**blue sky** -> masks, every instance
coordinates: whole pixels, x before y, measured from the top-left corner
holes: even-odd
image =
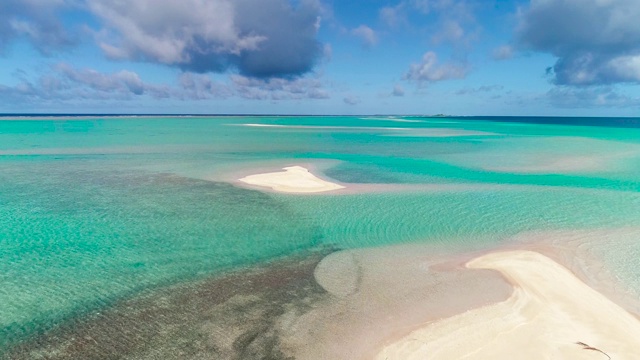
[[[638,116],[640,105],[640,0],[371,0],[367,1],[309,0],[5,0],[0,3],[0,112],[199,113],[330,114],[560,115],[571,116]]]

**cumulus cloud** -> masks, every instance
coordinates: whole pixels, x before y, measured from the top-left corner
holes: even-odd
[[[459,79],[464,78],[467,74],[469,68],[465,64],[447,63],[439,64],[436,53],[430,51],[430,52],[425,53],[420,63],[415,63],[411,65],[409,71],[405,74],[404,79],[419,82],[435,82],[452,79]]]
[[[85,86],[90,89],[101,92],[111,92],[130,93],[134,95],[142,95],[145,91],[145,85],[138,75],[133,72],[125,70],[110,74],[101,73],[92,69],[77,69],[67,64],[58,64],[55,69],[62,80],[76,85]]]
[[[433,42],[436,43],[450,42],[454,43],[459,41],[464,38],[466,34],[465,30],[457,21],[451,20],[446,20],[441,26],[438,32],[435,33],[432,37]]]
[[[449,43],[459,47],[468,46],[472,40],[476,39],[476,34],[479,28],[474,15],[473,6],[469,1],[463,0],[403,0],[392,6],[385,6],[379,10],[379,17],[381,21],[391,28],[396,28],[403,25],[409,25],[416,20],[416,14],[427,20],[421,22],[420,26],[427,24],[428,31],[432,33],[431,39],[435,44]]]
[[[390,6],[384,7],[379,10],[379,16],[382,22],[388,26],[393,28],[405,23],[406,23],[406,16],[402,4],[396,6]]]
[[[361,25],[353,30],[352,29],[351,34],[357,37],[362,41],[363,45],[367,47],[371,47],[377,44],[378,40],[377,34],[374,30],[369,27],[365,25]]]
[[[580,86],[622,83],[640,83],[640,27],[637,22],[640,17],[640,1],[634,0],[532,0],[529,6],[520,10],[517,37],[519,45],[532,50],[549,53],[559,58],[553,67],[554,80],[556,84]]]
[[[18,84],[12,87],[0,85],[0,92],[5,102],[42,102],[51,101],[58,102],[71,101],[79,99],[104,100],[130,100],[146,94],[157,98],[161,98],[170,96],[168,88],[144,83],[137,74],[126,70],[108,74],[89,69],[77,69],[67,64],[59,64],[54,66],[52,72],[33,81],[23,77]]]
[[[504,60],[512,58],[514,54],[514,50],[512,46],[507,45],[503,45],[494,49],[492,53],[492,56],[494,60]]]
[[[405,91],[403,87],[399,85],[395,85],[392,91],[392,95],[397,97],[401,97],[405,95]]]
[[[233,96],[233,91],[228,85],[221,82],[214,81],[209,75],[186,72],[180,75],[178,79],[178,86],[180,90],[176,92],[181,99],[204,100],[214,98],[227,98]]]
[[[107,56],[118,59],[141,60],[174,66],[193,72],[222,72],[236,69],[241,75],[258,78],[281,77],[294,77],[310,72],[323,54],[323,46],[316,38],[320,23],[321,8],[317,0],[300,0],[294,5],[287,0],[134,0],[127,1],[114,0],[88,0],[89,9],[103,21],[104,25],[99,37],[99,44]]]
[[[459,90],[454,93],[457,95],[466,95],[470,94],[487,93],[502,90],[504,87],[500,85],[485,85],[475,88],[464,88]]]
[[[23,37],[29,40],[34,46],[38,50],[43,54],[48,55],[60,49],[68,47],[74,44],[75,42],[72,36],[55,15],[64,9],[71,7],[72,5],[70,0],[2,0],[0,3],[0,51],[4,49],[8,43],[17,38]]]
[[[34,80],[30,80],[22,74],[18,75],[19,83],[13,87],[0,84],[0,100],[14,102],[40,102],[44,101],[63,102],[79,99],[108,101],[115,100],[122,101],[137,100],[143,97],[159,98],[169,98],[179,100],[194,100],[223,99],[231,97],[259,100],[272,100],[325,99],[331,96],[318,78],[301,78],[289,79],[279,78],[259,79],[233,74],[227,82],[215,81],[207,74],[185,72],[180,74],[175,84],[157,84],[146,82],[135,72],[124,70],[108,73],[86,68],[80,69],[65,63],[61,63],[52,67],[51,72]]]
[[[261,79],[235,75],[230,77],[236,95],[248,99],[269,100],[302,99],[325,99],[330,97],[328,92],[323,89],[322,83],[319,79],[311,78],[305,78],[287,79],[279,78]]]
[[[552,105],[556,107],[567,108],[613,107],[617,108],[630,107],[640,107],[640,98],[631,97],[620,93],[610,86],[586,87],[578,88],[567,86],[556,86],[545,94],[545,99]]]
[[[353,106],[359,104],[361,100],[356,96],[350,95],[343,98],[343,102],[348,105],[352,105]]]

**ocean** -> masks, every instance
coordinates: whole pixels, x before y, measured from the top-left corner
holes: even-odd
[[[0,357],[13,358],[17,347],[23,352],[54,343],[100,314],[124,306],[150,306],[147,300],[187,285],[192,290],[211,280],[242,271],[250,271],[296,259],[308,259],[339,250],[406,244],[428,244],[469,252],[505,243],[522,234],[581,231],[586,245],[633,294],[640,294],[640,120],[634,119],[580,118],[403,117],[373,116],[352,117],[256,116],[7,116],[0,118]],[[345,184],[350,191],[311,195],[281,194],[240,186],[236,180],[245,175],[273,171],[299,163],[326,178]],[[141,326],[133,334],[151,331]]]

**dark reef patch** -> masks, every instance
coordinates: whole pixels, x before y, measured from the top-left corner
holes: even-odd
[[[62,359],[102,360],[109,359],[224,359],[236,360],[259,359],[288,359],[280,345],[279,328],[291,318],[306,312],[314,302],[324,298],[327,294],[314,280],[313,272],[317,264],[326,253],[317,252],[305,257],[290,258],[252,269],[238,271],[219,277],[163,288],[116,304],[110,308],[73,321],[16,345],[0,357],[7,360]]]

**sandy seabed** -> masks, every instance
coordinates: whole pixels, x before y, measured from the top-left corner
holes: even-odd
[[[321,261],[315,271],[315,279],[331,297],[295,319],[282,329],[282,343],[295,358],[306,359],[452,359],[513,359],[516,354],[518,359],[640,359],[640,320],[572,273],[578,261],[586,261],[573,252],[572,271],[542,253],[525,248],[498,249],[480,254],[435,256],[431,248],[418,246],[401,246],[378,249],[362,249],[335,253]],[[281,192],[302,193],[322,192],[343,189],[342,185],[320,179],[301,166],[290,166],[279,172],[251,175],[239,180],[244,183]],[[552,245],[547,247],[546,255],[558,255],[559,251]],[[552,239],[563,234],[546,234]]]
[[[628,304],[610,287],[615,286],[599,263],[582,252],[593,239],[637,237],[638,229],[610,231],[559,231],[520,235],[505,246],[467,253],[424,244],[411,244],[320,253],[285,259],[265,266],[239,271],[215,278],[181,284],[129,300],[20,344],[0,359],[102,359],[113,356],[130,359],[300,359],[304,360],[429,359],[638,359],[640,323],[632,313],[638,297]],[[540,243],[539,238],[552,239],[549,243]]]

